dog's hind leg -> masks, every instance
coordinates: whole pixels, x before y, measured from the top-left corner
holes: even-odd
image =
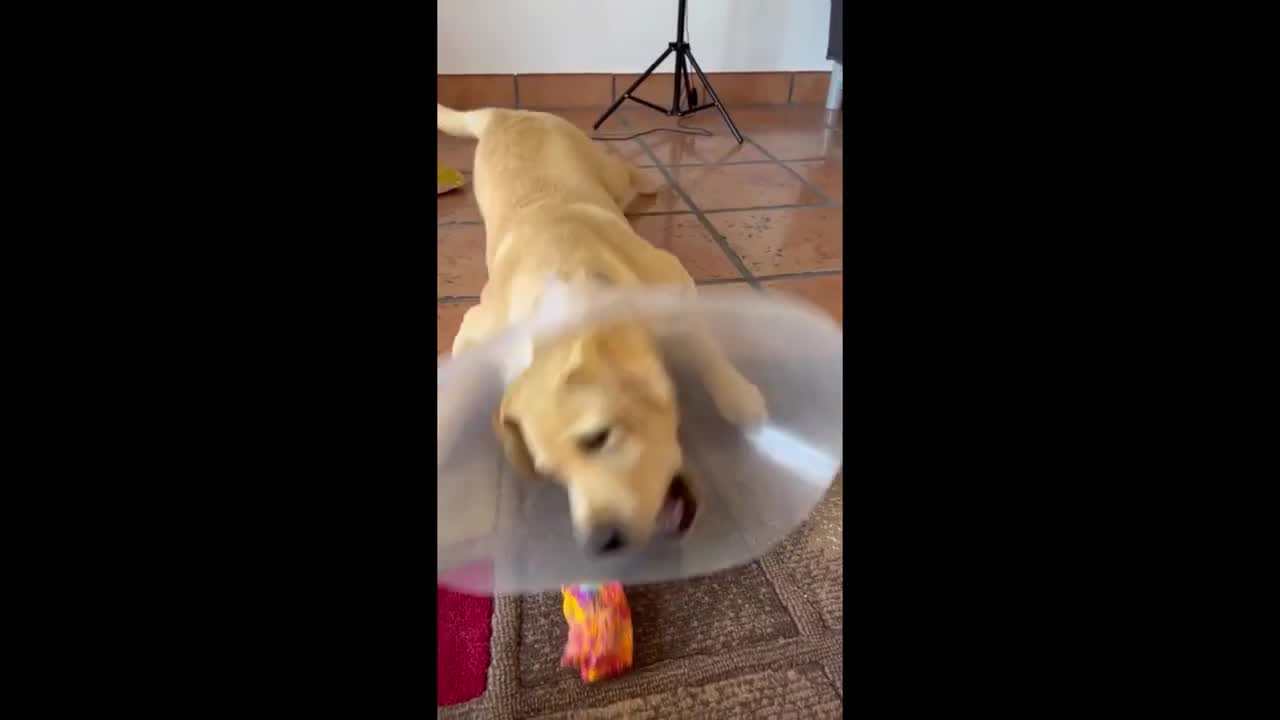
[[[621,160],[626,165],[627,179],[627,187],[623,196],[619,198],[619,206],[625,211],[640,195],[651,196],[656,195],[666,184],[656,170],[651,173],[647,173]]]
[[[597,159],[597,167],[600,168],[602,182],[620,208],[625,211],[638,195],[653,195],[659,192],[665,184],[658,172],[647,173],[624,159],[593,144],[592,149]]]
[[[647,173],[639,168],[628,164],[632,185],[638,194],[643,195],[655,195],[667,184],[661,179],[660,171],[655,170],[651,172]]]

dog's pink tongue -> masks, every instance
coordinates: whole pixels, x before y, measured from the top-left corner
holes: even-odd
[[[664,533],[674,533],[678,531],[683,514],[683,499],[676,497],[669,497],[664,503],[659,515],[658,524],[659,530]]]

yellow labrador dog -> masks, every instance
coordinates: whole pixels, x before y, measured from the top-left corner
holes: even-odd
[[[589,553],[607,553],[647,543],[656,533],[679,534],[687,530],[697,512],[697,499],[681,472],[683,460],[677,433],[679,414],[673,387],[653,336],[639,323],[623,323],[576,333],[529,349],[525,357],[510,359],[516,365],[494,423],[510,462],[526,474],[548,477],[566,486],[576,538]],[[638,194],[654,194],[660,188],[634,166],[600,149],[571,123],[551,114],[491,108],[462,112],[438,105],[438,129],[452,136],[478,138],[474,167],[474,188],[486,230],[487,281],[478,303],[465,314],[452,349],[455,355],[531,315],[550,277],[587,290],[594,286],[676,286],[693,290],[694,282],[676,258],[635,234],[623,211]],[[744,426],[764,420],[767,411],[763,397],[730,363],[708,335],[691,342],[701,378],[724,418]]]

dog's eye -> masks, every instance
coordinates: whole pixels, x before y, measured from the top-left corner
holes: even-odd
[[[604,447],[610,436],[610,430],[606,428],[600,431],[583,437],[579,439],[579,446],[582,451],[589,453],[593,453],[598,451]]]

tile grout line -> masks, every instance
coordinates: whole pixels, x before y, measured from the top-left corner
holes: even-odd
[[[826,208],[831,206],[825,203],[810,203],[808,204],[787,204],[771,206],[750,207],[742,208],[720,208],[703,211],[707,214],[716,214],[732,212],[775,210],[797,209]]]
[[[625,213],[628,218],[633,217],[656,217],[689,214],[694,214],[689,210],[660,210],[658,211],[641,211]],[[641,169],[647,169],[660,170],[658,166],[651,166]]]
[[[710,210],[702,212],[725,212],[737,210],[779,209],[807,207],[836,207],[829,197],[787,164],[787,162],[803,162],[811,160],[793,160],[783,161],[769,152],[749,135],[744,134],[744,140],[751,143],[756,149],[768,159],[767,161],[744,161],[723,163],[663,165],[663,167],[716,167],[732,165],[765,164],[773,164],[778,166],[797,180],[806,188],[822,201],[816,204],[800,204],[781,206],[774,206],[770,208],[747,208]],[[654,160],[658,162],[656,155],[650,152]]]
[[[762,145],[758,143],[750,136],[744,136],[746,140],[758,149],[763,154],[774,162],[799,181],[807,188],[818,197],[823,200],[824,205],[833,208],[834,204],[828,196],[819,190],[800,174],[789,166],[783,161],[779,159],[766,150]]]
[[[702,214],[708,215],[735,212],[799,209],[827,208],[832,206],[822,203],[814,203],[810,204],[789,204],[769,206],[763,206],[736,208],[720,208],[700,210]],[[682,210],[642,211],[628,213],[628,216],[642,217],[647,216],[662,216],[684,214],[690,214],[692,211]],[[660,169],[656,167],[651,169]]]
[[[836,270],[825,270],[807,271],[769,275],[755,276],[755,280],[760,283],[799,279],[807,279],[843,275],[843,269]],[[764,287],[754,287],[751,282],[744,277],[734,277],[732,278],[715,278],[695,281],[695,287],[717,286],[741,284],[750,286],[755,290],[764,291]],[[437,304],[459,304],[479,301],[479,296],[451,296],[437,296]]]
[[[737,270],[752,287],[758,290],[759,286],[741,258],[736,254],[726,240],[715,228],[676,180],[674,176],[660,162],[649,146],[640,138],[635,139],[655,163],[659,163],[654,167],[665,176],[674,191],[684,200],[696,217]]]
[[[825,270],[803,271],[790,273],[781,273],[773,275],[761,276],[758,279],[763,282],[768,282],[784,280],[807,279],[834,276],[843,274],[843,269]]]
[[[672,163],[664,165],[671,168],[696,167],[713,167],[730,166],[753,165],[760,164],[762,165],[780,163],[826,162],[826,158],[798,158],[800,159],[778,160],[755,160],[733,161],[698,163]]]
[[[760,284],[777,281],[809,279],[842,275],[843,269],[836,270],[819,270],[756,276],[755,278]],[[746,283],[744,278],[717,278],[695,282],[698,287],[717,285],[722,285],[742,283]]]
[[[750,283],[744,278],[721,278],[699,281],[695,281],[695,287],[701,287],[739,284],[743,284],[751,287]]]

